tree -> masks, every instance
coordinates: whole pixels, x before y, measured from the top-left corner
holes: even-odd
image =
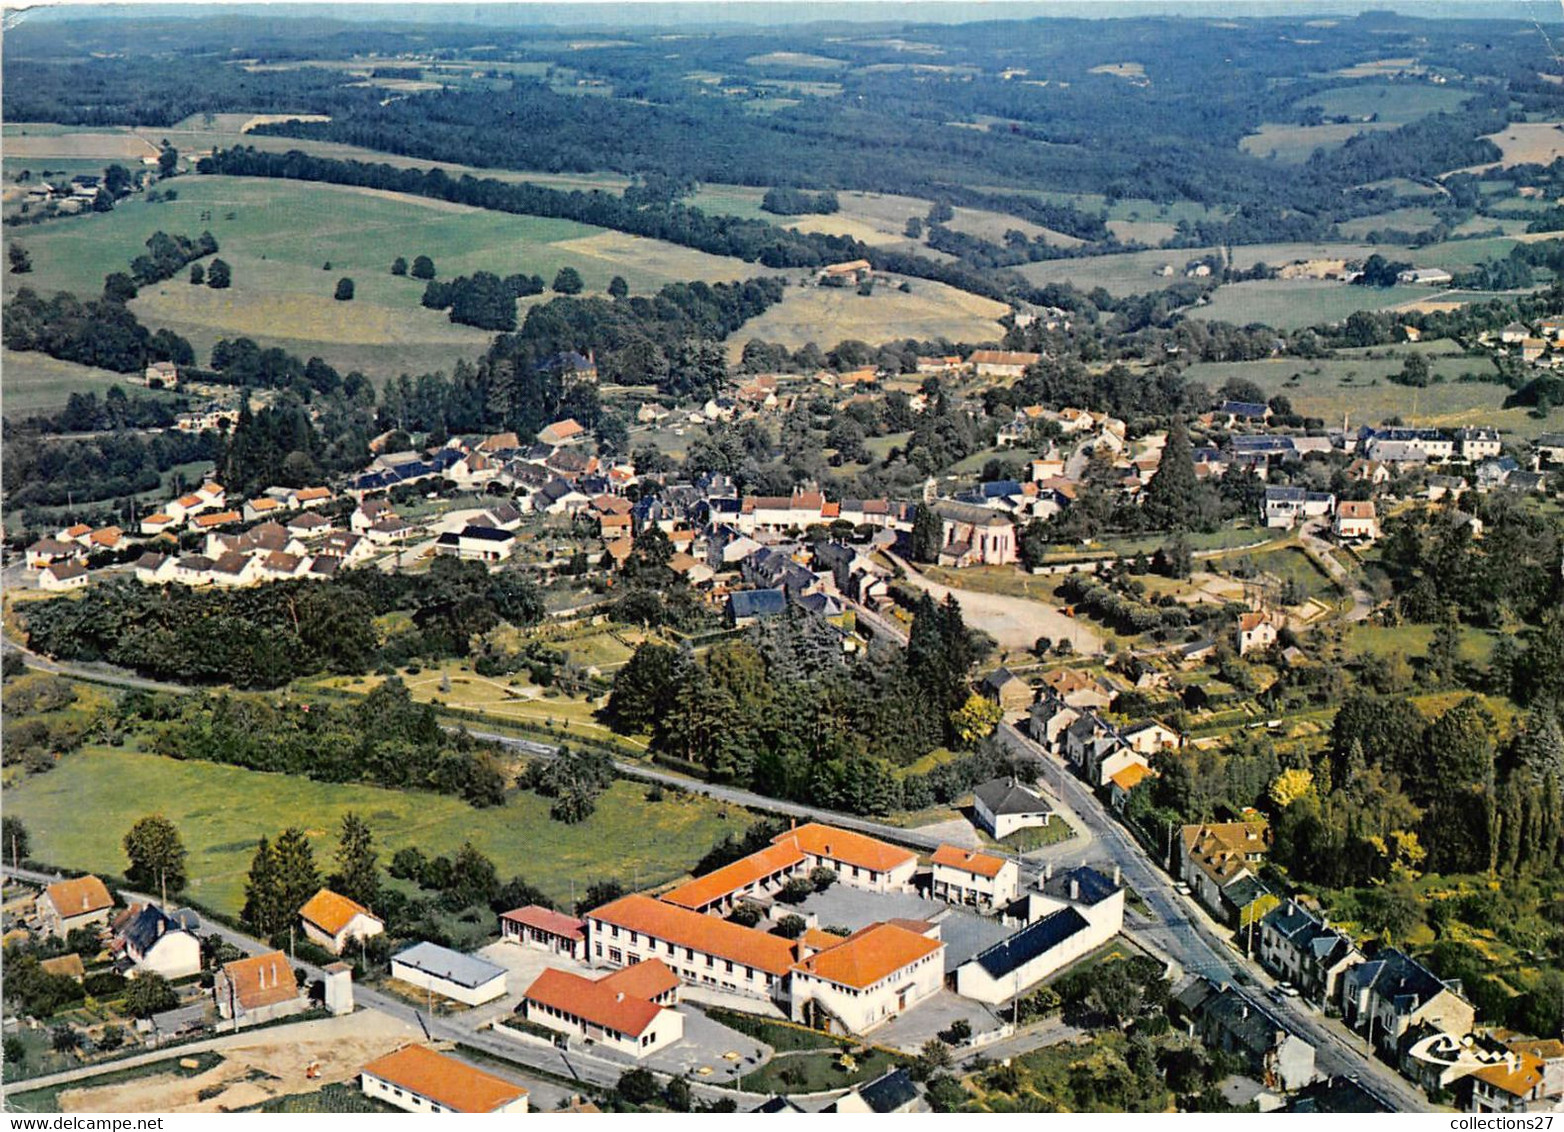
[[[151,815],[139,819],[124,836],[123,844],[129,863],[125,876],[133,886],[158,894],[174,894],[183,890],[187,883],[186,864],[187,854],[177,830],[171,821],[161,815]]]
[[[917,505],[911,537],[911,556],[913,560],[922,563],[936,563],[943,544],[943,523],[931,504],[922,503]]]
[[[798,939],[807,928],[807,922],[801,915],[791,913],[779,918],[772,933],[785,939]]]
[[[280,834],[276,842],[278,898],[290,919],[321,887],[321,878],[314,859],[312,846],[304,831],[291,826]]]
[[[160,178],[170,178],[177,174],[179,155],[177,148],[171,145],[165,145],[160,152],[158,159],[158,169]]]
[[[407,276],[409,268],[408,262],[404,256],[397,256],[394,260],[390,269],[392,275],[399,276]]]
[[[354,281],[348,277],[343,277],[337,281],[333,297],[338,301],[351,301],[354,297],[355,288]]]
[[[241,919],[262,937],[269,937],[288,926],[294,911],[283,902],[277,851],[267,838],[263,836],[253,857],[245,888],[245,903],[241,912]]]
[[[204,284],[205,280],[205,270],[200,263],[193,263],[190,268],[189,279],[190,284],[199,286]]]
[[[31,849],[29,832],[21,820],[15,816],[7,815],[0,819],[0,857],[10,862],[13,868],[29,857]]]
[[[26,1059],[26,1047],[19,1037],[12,1035],[6,1035],[3,1040],[3,1050],[4,1062],[9,1065],[22,1066]]]
[[[130,275],[124,272],[113,272],[105,278],[103,295],[105,299],[117,303],[125,303],[135,298],[138,293],[138,288]]]
[[[962,749],[970,749],[981,739],[992,733],[1003,717],[1003,710],[998,703],[974,693],[969,695],[964,705],[951,715],[951,728]]]
[[[1188,528],[1198,522],[1200,486],[1193,465],[1192,447],[1182,418],[1175,418],[1168,432],[1167,440],[1156,471],[1147,484],[1142,512],[1147,524],[1156,529]]]
[[[343,817],[335,861],[337,871],[334,881],[335,891],[367,907],[373,907],[378,900],[380,885],[377,862],[378,855],[373,846],[372,834],[368,826],[358,814],[350,811]]]
[[[208,267],[206,275],[207,286],[214,289],[225,289],[231,286],[231,269],[227,263],[219,258],[215,258]]]
[[[778,892],[775,898],[780,902],[793,905],[801,903],[817,890],[809,879],[795,876],[789,879]]]
[[[648,1069],[638,1068],[626,1072],[620,1077],[615,1087],[616,1093],[626,1102],[637,1105],[645,1104],[656,1098],[660,1091],[656,1078]]]
[[[673,1077],[669,1082],[664,1091],[664,1099],[670,1109],[675,1112],[690,1112],[693,1108],[693,1095],[689,1084],[683,1077]]]
[[[178,996],[166,979],[161,975],[154,972],[144,972],[130,982],[126,990],[124,1001],[126,1011],[136,1018],[148,1018],[157,1013],[171,1009],[178,1004]]]
[[[809,881],[815,892],[824,892],[837,882],[838,876],[836,870],[824,865],[813,868],[808,876]]]
[[[436,270],[433,261],[426,255],[419,255],[414,259],[411,269],[411,277],[422,280],[430,280],[435,278]]]
[[[552,283],[552,291],[564,295],[573,295],[580,294],[584,287],[583,281],[578,271],[574,267],[566,266],[559,269]]]
[[[608,285],[607,292],[613,299],[622,299],[628,296],[629,290],[626,280],[621,276],[616,275],[610,281]]]
[[[30,254],[21,243],[12,242],[7,249],[11,273],[16,274],[30,273],[33,269]]]

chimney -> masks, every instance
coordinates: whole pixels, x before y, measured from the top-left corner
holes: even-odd
[[[1242,1005],[1241,1012],[1241,1018],[1246,1019],[1249,1017],[1250,1009],[1248,1003],[1246,1002]]]
[[[278,984],[278,979],[275,961],[270,964],[271,982],[272,987],[275,988]]]
[[[1117,887],[1121,887],[1121,867],[1117,864],[1115,864],[1113,875],[1113,884]]]
[[[1072,877],[1069,884],[1070,899],[1073,901],[1079,901],[1079,881],[1077,877]]]
[[[1045,865],[1043,876],[1045,882],[1052,879],[1054,868],[1053,862],[1050,862]]]
[[[157,936],[160,937],[165,933],[167,923],[166,919],[160,917],[157,922]]]
[[[82,898],[82,909],[84,913],[89,910],[89,899],[86,893],[83,891]]]
[[[615,994],[615,1002],[623,1002],[625,998],[625,994],[622,991]]]

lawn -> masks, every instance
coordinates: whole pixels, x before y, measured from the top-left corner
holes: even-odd
[[[191,235],[210,229],[220,242],[220,256],[233,266],[233,287],[222,291],[190,286],[183,275],[146,288],[130,306],[149,327],[167,327],[188,337],[203,356],[220,337],[246,335],[304,356],[319,355],[345,371],[356,367],[376,376],[449,368],[455,358],[482,353],[493,335],[449,322],[445,313],[420,306],[424,282],[388,273],[395,256],[431,255],[442,279],[479,270],[540,275],[549,281],[562,265],[578,268],[589,292],[602,291],[614,275],[622,275],[635,293],[648,293],[671,281],[745,279],[765,270],[740,261],[565,220],[511,215],[419,197],[351,187],[254,178],[190,177],[179,179],[177,202],[148,204],[142,197],[122,203],[113,212],[57,221],[29,229],[22,238],[32,255],[35,271],[19,280],[41,292],[66,290],[95,295],[108,272],[125,270],[155,230]],[[337,280],[345,276],[355,280],[357,294],[351,303],[331,300]]]
[[[436,667],[420,667],[416,673],[404,669],[398,672],[415,700],[480,714],[499,722],[510,721],[528,725],[558,727],[562,742],[574,734],[631,748],[644,748],[644,742],[618,735],[594,719],[599,705],[581,697],[552,694],[531,684],[526,673],[497,677],[482,677],[461,661],[449,660]],[[382,683],[383,677],[377,676],[328,678],[320,681],[318,686],[361,695]],[[585,644],[611,663],[623,663],[630,651],[609,638],[614,650],[609,661],[609,644],[594,640]],[[572,652],[575,642],[548,642]]]
[[[6,790],[7,812],[23,818],[33,835],[35,856],[54,865],[116,875],[125,867],[121,838],[135,819],[161,811],[179,827],[189,853],[190,898],[234,916],[242,906],[244,881],[257,839],[293,824],[308,831],[319,863],[328,868],[342,814],[353,809],[370,823],[383,863],[399,848],[415,845],[430,855],[453,853],[467,839],[494,860],[504,878],[518,873],[566,905],[594,879],[615,878],[636,889],[679,878],[725,833],[741,834],[750,816],[701,796],[668,794],[663,802],[647,802],[645,785],[619,780],[599,801],[597,812],[583,824],[565,825],[548,819],[549,801],[529,793],[514,793],[503,807],[476,810],[453,797],[351,784],[323,784],[295,777],[125,751],[91,747],[61,760],[56,769]]]
[[[1468,357],[1451,351],[1449,343],[1424,345],[1433,375],[1444,380],[1417,390],[1389,382],[1388,376],[1403,369],[1406,347],[1376,350],[1377,357],[1347,353],[1323,361],[1283,358],[1237,363],[1196,363],[1185,371],[1186,380],[1202,382],[1214,390],[1235,376],[1256,382],[1268,396],[1286,395],[1297,412],[1339,426],[1346,413],[1351,426],[1377,423],[1396,415],[1409,425],[1450,428],[1471,425],[1489,425],[1522,437],[1533,437],[1548,429],[1548,422],[1530,417],[1525,409],[1500,409],[1509,390],[1491,382],[1460,382],[1462,374],[1491,374],[1493,364],[1485,357]]]
[[[876,1079],[897,1066],[898,1062],[887,1052],[876,1049],[861,1057],[854,1057],[854,1067],[850,1070],[841,1067],[842,1052],[838,1050],[824,1050],[801,1052],[774,1058],[765,1066],[742,1077],[738,1083],[738,1088],[745,1091],[768,1094],[805,1094],[843,1088],[853,1084]]]
[[[109,371],[52,358],[42,353],[4,350],[0,352],[0,370],[3,374],[3,391],[0,395],[0,406],[7,417],[20,417],[62,409],[71,393],[95,393],[101,398],[109,388],[118,386],[130,393],[124,375]],[[138,396],[161,396],[142,390],[136,390]]]
[[[1355,655],[1385,657],[1398,653],[1410,660],[1428,655],[1435,626],[1428,624],[1406,624],[1393,627],[1372,626],[1360,624],[1351,628],[1345,640],[1346,651]],[[1482,666],[1488,662],[1499,635],[1463,624],[1459,630],[1459,655],[1465,660]]]
[[[1366,288],[1326,280],[1278,279],[1227,284],[1217,288],[1209,303],[1191,312],[1191,317],[1243,325],[1259,323],[1279,329],[1288,330],[1342,321],[1358,310],[1380,310],[1423,299],[1436,297],[1441,293],[1425,287]]]
[[[1161,290],[1184,279],[1182,273],[1185,263],[1220,251],[1213,247],[1154,250],[1033,263],[1015,269],[1034,285],[1069,282],[1085,291],[1100,285],[1116,296]],[[1259,262],[1278,267],[1298,260],[1364,258],[1376,251],[1403,259],[1411,254],[1398,247],[1343,242],[1326,244],[1282,243],[1238,246],[1228,249],[1233,266],[1245,270]],[[1175,274],[1169,278],[1156,274],[1164,263],[1173,266]]]
[[[926,340],[943,337],[955,342],[996,342],[1004,332],[997,320],[1008,311],[1004,304],[928,280],[909,280],[910,291],[900,292],[894,277],[877,285],[870,296],[859,295],[855,288],[817,288],[811,280],[788,288],[783,301],[750,321],[729,339],[731,361],[737,361],[745,342],[756,338],[797,348],[811,341],[825,348],[847,339],[881,342],[903,338]]]
[[[1257,132],[1246,136],[1240,141],[1240,148],[1252,156],[1271,159],[1283,164],[1300,164],[1308,160],[1317,149],[1331,150],[1339,147],[1352,138],[1364,133],[1395,129],[1394,124],[1383,122],[1374,123],[1364,122],[1303,126],[1293,123],[1267,123],[1261,123]]]

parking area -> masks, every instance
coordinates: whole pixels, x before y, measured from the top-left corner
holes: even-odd
[[[589,969],[587,965],[566,956],[535,948],[507,942],[495,942],[479,950],[478,955],[507,969],[507,1001],[514,1002],[545,969],[551,967],[594,978],[608,972]]]
[[[966,1020],[974,1036],[985,1035],[1000,1028],[1004,1024],[983,1004],[961,997],[949,990],[941,990],[906,1013],[892,1019],[869,1035],[874,1042],[913,1053],[958,1021]]]
[[[855,931],[875,922],[899,918],[939,923],[945,946],[945,968],[948,973],[980,951],[1012,934],[1012,930],[972,912],[908,893],[875,893],[836,884],[823,892],[811,894],[800,907],[802,914],[815,916],[821,928],[842,928]]]

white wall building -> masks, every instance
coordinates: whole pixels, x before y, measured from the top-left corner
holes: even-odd
[[[506,969],[482,959],[427,942],[422,942],[394,956],[391,961],[391,974],[393,978],[469,1006],[481,1005],[505,994]]]

